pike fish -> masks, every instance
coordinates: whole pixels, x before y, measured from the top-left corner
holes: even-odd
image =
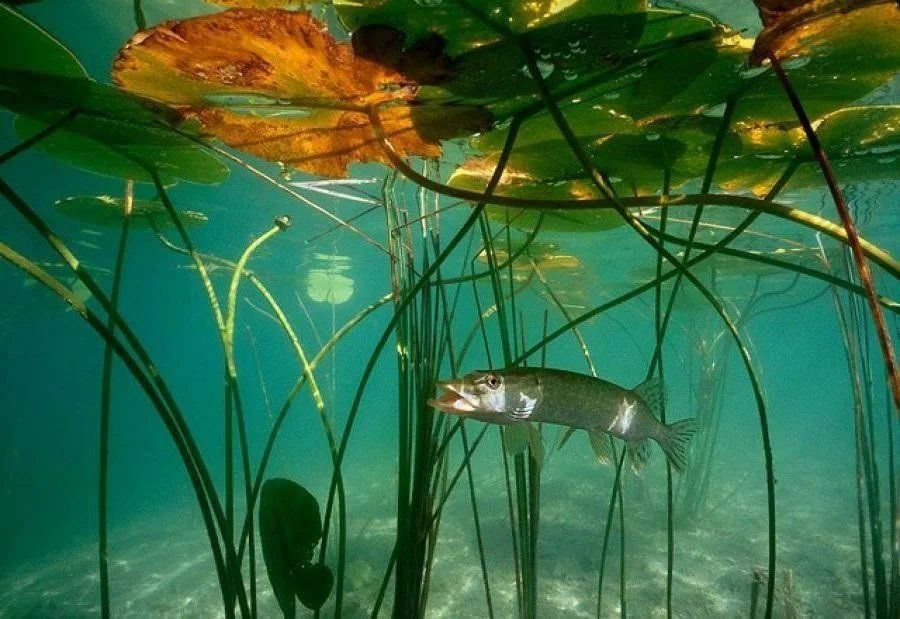
[[[657,418],[663,399],[663,390],[660,380],[653,378],[630,390],[608,381],[575,372],[545,368],[510,368],[472,372],[462,378],[437,382],[444,392],[439,398],[429,400],[429,405],[443,412],[495,424],[508,425],[530,422],[552,423],[587,431],[599,460],[609,462],[611,454],[609,435],[625,440],[630,466],[638,472],[649,459],[652,440],[659,444],[674,469],[680,471],[685,468],[688,443],[699,427],[694,419],[687,419],[668,424],[661,423]]]

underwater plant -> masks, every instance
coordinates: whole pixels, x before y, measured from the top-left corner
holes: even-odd
[[[896,201],[900,6],[888,0],[753,2],[748,31],[690,4],[631,0],[515,1],[511,0],[249,1],[196,2],[178,6],[135,0],[109,76],[93,75],[64,42],[44,2],[0,6],[0,103],[13,121],[0,161],[0,191],[6,203],[0,257],[69,305],[102,345],[97,448],[97,610],[112,617],[125,587],[110,537],[115,519],[116,425],[140,399],[167,434],[198,511],[224,616],[296,615],[296,599],[314,615],[421,617],[465,612],[482,616],[678,614],[688,607],[707,614],[800,615],[807,604],[820,613],[896,616],[900,583],[895,453],[900,381],[893,349],[899,311],[896,221],[852,192],[883,184]],[[788,414],[800,398],[783,394],[784,352],[771,350],[817,330],[803,319],[823,297],[835,306],[826,327],[845,356],[846,372],[824,378],[823,393],[844,386],[852,411],[830,402],[845,432],[811,439],[847,447],[856,524],[834,577],[855,590],[845,602],[804,597],[819,576],[787,542],[806,527],[796,514],[798,428],[811,432]],[[667,385],[668,399],[623,387],[614,393],[650,398],[645,425],[698,429],[685,461],[683,436],[638,477],[623,465],[636,450],[628,433],[590,435],[591,458],[574,423],[554,439],[538,418],[499,427],[440,414],[433,406],[438,380],[480,368],[545,377],[562,368],[631,385]],[[170,332],[145,318],[170,307],[192,326],[178,344],[197,361],[167,362]],[[189,268],[189,284],[159,293],[132,265],[155,264]],[[48,162],[87,187],[52,193],[34,161]],[[710,531],[734,543],[705,556],[700,537]],[[301,245],[316,262],[297,280],[296,256]],[[112,274],[102,286],[84,253]],[[703,561],[711,563],[709,581],[689,577]],[[794,371],[814,362],[797,351]]]

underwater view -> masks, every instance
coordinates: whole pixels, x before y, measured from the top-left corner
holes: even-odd
[[[0,618],[85,617],[660,617],[900,617],[900,369],[900,5],[894,0],[328,0],[8,0],[0,2],[0,506]]]

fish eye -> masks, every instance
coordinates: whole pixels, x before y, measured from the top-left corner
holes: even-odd
[[[501,379],[499,376],[491,374],[486,377],[485,381],[489,388],[493,390],[499,388],[502,383]]]

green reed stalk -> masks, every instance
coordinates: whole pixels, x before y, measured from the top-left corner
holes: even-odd
[[[481,204],[475,207],[470,215],[436,258],[396,303],[395,311],[376,343],[362,374],[351,406],[338,449],[338,466],[342,462],[359,409],[363,393],[383,349],[400,319],[405,308],[434,275],[443,263],[470,231],[480,216],[485,205]],[[488,194],[496,187],[506,166],[518,128],[518,123],[514,122],[511,126],[508,138],[488,188]],[[324,556],[336,486],[336,479],[333,474],[323,519],[323,534],[320,553]],[[338,544],[339,565],[344,565],[346,554],[346,526],[343,519],[339,519]],[[342,611],[343,591],[340,579],[335,587],[335,613],[338,617]],[[377,114],[373,114],[376,119],[373,129],[383,137],[383,129],[377,119]]]
[[[520,452],[513,456],[514,485],[516,497],[516,512],[509,514],[515,540],[514,548],[517,552],[517,581],[521,579],[520,617],[531,618],[536,617],[537,589],[537,572],[536,551],[539,517],[539,490],[540,484],[538,454],[532,453],[529,445],[524,453]],[[515,334],[515,322],[507,317],[508,311],[515,317],[515,293],[511,262],[508,268],[508,277],[510,288],[510,308],[506,307],[504,294],[488,220],[482,215],[482,234],[485,256],[488,262],[491,282],[505,367],[509,367],[514,356]],[[507,248],[511,244],[507,236]]]
[[[771,52],[768,57],[794,109],[795,113],[803,128],[808,142],[815,154],[846,233],[847,239],[860,280],[865,291],[869,309],[874,322],[897,415],[900,416],[900,372],[883,313],[877,301],[877,296],[870,269],[861,246],[861,241],[851,214],[839,186],[833,169],[812,125],[804,107],[775,54]]]
[[[610,534],[616,506],[621,504],[618,503],[621,492],[621,477],[626,453],[624,448],[621,455],[617,459],[615,446],[613,443],[612,448],[613,461],[617,461],[615,475],[606,514],[603,537],[600,554],[600,562],[598,578],[596,617],[600,619],[602,614],[603,586]],[[620,595],[624,598],[624,587],[620,587]],[[622,605],[623,612],[625,607]]]
[[[108,483],[109,461],[109,439],[112,361],[113,349],[107,342],[104,347],[101,384],[100,423],[99,431],[98,498],[98,548],[101,612],[101,617],[108,619],[110,615],[110,601],[108,559]],[[128,181],[126,192],[126,206],[122,214],[122,222],[110,297],[111,306],[117,311],[121,287],[121,279],[127,244],[133,196],[133,183]],[[111,335],[115,333],[115,323],[109,316],[106,326]]]
[[[541,73],[534,53],[525,40],[517,40],[521,52],[525,58],[529,73],[557,127],[596,188],[604,195],[613,201],[616,211],[631,228],[648,244],[688,279],[714,308],[731,333],[740,351],[748,377],[751,382],[757,404],[763,447],[766,475],[769,528],[769,574],[775,574],[776,541],[775,536],[775,483],[767,413],[758,379],[753,369],[749,353],[742,341],[739,333],[722,306],[705,286],[686,268],[684,264],[662,246],[631,213],[626,210],[612,192],[608,180],[596,167],[577,139],[572,129],[559,108],[552,99],[547,85]],[[767,589],[766,619],[771,617],[774,594],[774,578],[770,578]]]
[[[226,364],[226,429],[225,433],[226,449],[226,500],[229,517],[229,529],[226,535],[230,543],[234,545],[233,499],[232,410],[232,406],[237,424],[244,481],[246,519],[245,524],[248,530],[249,550],[248,573],[250,592],[251,616],[256,616],[255,540],[253,534],[253,498],[252,477],[243,407],[240,395],[234,351],[234,330],[236,315],[236,302],[240,279],[252,254],[267,241],[287,227],[280,219],[275,225],[250,243],[238,260],[230,282],[224,319],[224,328],[221,333],[224,345]],[[240,551],[236,554],[237,566],[241,566]]]
[[[482,579],[487,606],[488,618],[493,619],[494,615],[493,605],[487,566],[485,558],[485,551],[475,491],[474,478],[469,458],[486,432],[489,425],[485,424],[471,449],[469,447],[465,427],[461,425],[460,431],[465,457],[464,466],[467,476],[469,496],[473,512],[473,521],[475,529]]]
[[[668,619],[674,615],[672,609],[675,544],[674,527],[673,482],[671,465],[666,458],[666,513],[667,547],[666,596],[666,614]],[[645,380],[649,380],[653,373],[653,365],[658,362],[660,384],[665,385],[663,346],[666,330],[664,326],[662,305],[663,293],[661,281],[663,262],[662,256],[657,253],[656,266],[656,280],[661,282],[654,290],[654,308],[656,343],[654,354]],[[663,183],[662,192],[664,196],[669,194],[671,182],[671,166],[666,166],[663,172]],[[660,234],[665,235],[668,217],[668,209],[663,209],[660,221]],[[666,398],[662,397],[660,404],[660,422],[666,424]],[[677,282],[673,287],[666,312],[671,310],[677,289]],[[713,164],[711,162],[706,175],[711,179]],[[727,125],[724,121],[720,126],[720,133],[723,133],[721,127]],[[688,248],[694,239],[690,238]],[[660,243],[665,244],[661,238]]]
[[[183,434],[182,427],[184,420],[177,408],[172,408],[171,396],[160,376],[128,326],[117,313],[110,314],[119,330],[129,341],[136,354],[136,359],[98,317],[57,280],[28,260],[0,242],[0,256],[30,275],[66,301],[113,350],[147,396],[173,440],[195,493],[208,536],[224,602],[227,590],[231,585],[228,577],[217,534],[215,506],[207,494],[208,472],[204,470],[203,463],[195,458],[196,445]],[[105,309],[111,306],[109,301],[90,276],[79,267],[77,261],[68,249],[11,189],[0,178],[0,190],[66,261],[75,272],[86,279],[94,289],[92,293]],[[233,617],[235,613],[225,605],[226,616]]]
[[[867,478],[864,462],[869,454],[865,453],[867,446],[863,436],[862,391],[858,361],[858,347],[859,343],[857,335],[851,328],[842,302],[836,290],[832,288],[832,293],[835,309],[843,340],[845,356],[848,365],[854,408],[854,427],[857,494],[857,523],[860,558],[860,577],[862,588],[864,615],[868,617],[872,616],[871,590],[868,560],[868,549],[866,523],[866,487]],[[823,251],[823,260],[827,260]]]
[[[242,410],[235,382],[231,377],[232,367],[229,367],[229,341],[225,317],[222,312],[218,298],[204,262],[196,250],[179,217],[158,174],[155,169],[148,169],[159,196],[184,245],[187,249],[194,263],[207,295],[219,333],[225,359],[225,406],[224,417],[225,487],[224,522],[220,524],[222,536],[226,551],[226,568],[234,584],[229,590],[226,606],[233,608],[235,597],[245,616],[252,616],[244,587],[238,583],[242,582],[242,572],[238,561],[234,533],[233,442],[233,414],[243,417]],[[241,450],[246,461],[245,472],[249,481],[249,457],[247,453],[246,438],[244,437]],[[239,422],[239,434],[244,434],[243,423]]]

